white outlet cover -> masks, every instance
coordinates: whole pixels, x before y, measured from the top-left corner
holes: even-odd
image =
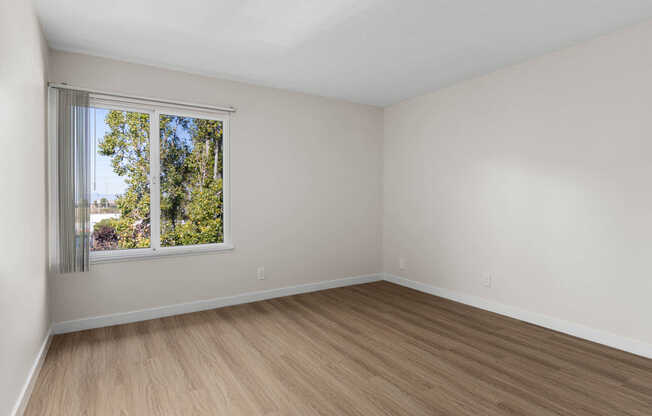
[[[264,280],[265,278],[265,272],[264,267],[258,267],[257,270],[257,278],[260,280]]]
[[[486,276],[484,279],[483,285],[486,287],[491,287],[492,285],[492,277],[490,276]]]

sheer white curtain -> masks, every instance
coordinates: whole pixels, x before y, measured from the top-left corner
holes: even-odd
[[[90,132],[90,119],[89,96],[87,92],[64,89],[50,88],[50,111],[50,182],[50,220],[51,224],[50,235],[50,270],[60,273],[84,272],[89,270],[89,241],[91,232],[90,227],[90,164],[92,148],[92,138]]]

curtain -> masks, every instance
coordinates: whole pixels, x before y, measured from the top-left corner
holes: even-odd
[[[51,227],[54,234],[51,240],[51,270],[61,273],[84,272],[89,271],[90,225],[90,197],[91,187],[90,177],[91,145],[89,95],[85,92],[58,88],[54,93],[58,96],[54,101],[56,108],[56,129],[52,129],[57,133],[51,148],[57,154],[50,160],[57,165],[51,171],[57,178],[53,181],[55,197],[52,202],[55,208],[51,213],[51,221],[57,222]]]

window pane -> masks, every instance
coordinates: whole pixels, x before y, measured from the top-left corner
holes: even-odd
[[[112,110],[96,108],[91,126],[95,135],[91,204],[91,226],[93,231],[91,242],[91,251],[150,247],[150,213],[149,156],[150,122],[149,115],[144,113]]]
[[[162,247],[217,243],[221,243],[225,240],[223,234],[222,155],[222,122],[207,119],[160,114],[160,154],[161,162],[160,171],[161,243]]]

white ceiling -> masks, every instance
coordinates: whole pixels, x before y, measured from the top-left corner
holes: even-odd
[[[52,48],[121,59],[258,84],[383,106],[483,73],[652,17],[652,0],[108,0],[34,0],[48,40]]]

